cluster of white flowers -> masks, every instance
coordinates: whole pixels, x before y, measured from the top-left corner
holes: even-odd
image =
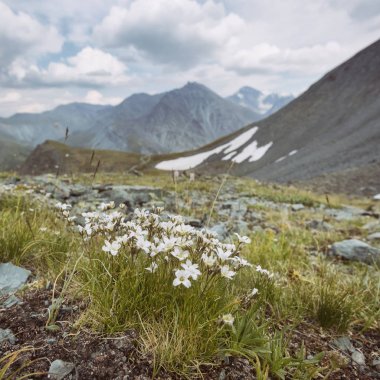
[[[115,203],[101,203],[98,211],[83,213],[85,223],[77,227],[80,233],[86,241],[96,238],[102,241],[102,250],[112,256],[123,255],[126,260],[134,261],[136,257],[141,258],[146,262],[145,270],[153,274],[163,266],[173,274],[172,283],[176,287],[181,285],[186,288],[191,287],[193,281],[197,281],[200,277],[205,276],[209,279],[220,277],[231,281],[241,268],[252,266],[249,262],[240,256],[242,246],[251,242],[248,237],[236,235],[237,239],[236,244],[224,244],[217,239],[215,233],[205,230],[198,230],[191,226],[186,224],[180,216],[162,216],[163,209],[157,208],[152,212],[142,209],[136,209],[131,220],[126,220],[124,213],[114,209]],[[56,205],[65,218],[72,222],[69,205],[60,203]],[[255,269],[261,273],[270,276],[269,272],[259,266]]]

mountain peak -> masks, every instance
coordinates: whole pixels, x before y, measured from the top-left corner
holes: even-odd
[[[186,85],[179,89],[182,90],[200,91],[206,91],[204,90],[211,91],[209,88],[204,85],[197,82],[190,82],[190,81],[186,83]]]
[[[281,108],[295,98],[292,96],[284,96],[280,94],[274,93],[267,95],[260,91],[254,88],[247,86],[245,86],[240,88],[237,92],[226,98],[229,100],[241,106],[248,108],[264,117],[268,116],[272,114]]]
[[[240,88],[237,93],[249,95],[254,96],[259,96],[264,94],[259,90],[255,89],[255,88],[247,86],[244,86]]]

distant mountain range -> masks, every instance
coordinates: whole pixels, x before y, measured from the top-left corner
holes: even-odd
[[[231,135],[221,139],[198,150],[158,164],[157,168],[166,170],[196,167],[198,171],[211,172],[224,172],[231,164],[231,160],[235,162],[231,172],[238,175],[247,175],[263,180],[286,182],[291,181],[304,181],[330,173],[335,178],[341,178],[337,173],[350,171],[351,184],[356,184],[358,190],[369,184],[379,192],[380,188],[380,175],[378,171],[380,158],[380,39],[328,73],[299,97],[276,113],[257,123],[252,124]],[[334,186],[340,191],[345,189]]]
[[[194,149],[237,130],[246,125],[263,117],[281,104],[283,98],[275,94],[270,95],[262,99],[262,95],[257,96],[257,102],[263,102],[268,109],[264,114],[258,105],[255,110],[253,93],[261,94],[259,91],[246,87],[238,92],[246,94],[247,104],[240,104],[234,100],[234,96],[224,99],[203,85],[194,82],[187,84],[182,88],[155,95],[142,94],[134,94],[116,106],[105,106],[77,103],[59,106],[53,110],[35,114],[28,113],[18,114],[8,118],[0,118],[0,135],[27,147],[32,148],[46,140],[66,141],[70,146],[79,147],[119,150],[147,154],[164,153]],[[68,127],[69,133],[68,139],[64,138]]]
[[[282,95],[275,93],[265,94],[258,90],[251,87],[246,86],[241,88],[238,92],[226,98],[227,99],[239,105],[250,109],[257,114],[262,115],[262,118],[270,115],[274,113],[289,103],[294,99],[294,95]]]

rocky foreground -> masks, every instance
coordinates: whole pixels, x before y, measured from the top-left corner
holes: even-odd
[[[72,205],[72,214],[78,215],[76,223],[84,228],[86,223],[82,213],[95,210],[100,204],[124,205],[123,211],[128,219],[136,208],[154,209],[161,206],[170,214],[182,214],[187,224],[197,229],[208,228],[224,241],[229,242],[234,233],[251,236],[253,250],[263,250],[265,246],[254,243],[269,238],[273,247],[262,260],[277,272],[276,286],[300,286],[313,281],[311,271],[322,272],[321,260],[339,274],[337,284],[355,281],[356,273],[368,273],[375,278],[380,262],[380,201],[376,198],[350,200],[333,197],[322,197],[292,189],[261,185],[252,181],[222,177],[206,177],[192,181],[187,178],[150,178],[125,180],[115,177],[102,178],[95,181],[91,177],[73,178],[45,175],[34,177],[4,177],[0,186],[0,196],[22,194],[42,202],[46,208],[53,208],[58,201]],[[55,328],[47,328],[46,320],[53,307],[54,292],[64,291],[41,273],[31,260],[12,259],[8,252],[0,252],[0,376],[13,352],[20,351],[29,373],[38,372],[33,378],[76,379],[107,379],[184,378],[179,374],[162,368],[155,374],[153,355],[141,349],[137,332],[132,329],[116,334],[100,335],[88,329],[74,330],[75,321],[81,319],[87,305],[85,300],[70,296],[61,303],[57,311]],[[341,316],[337,326],[325,326],[310,315],[301,315],[296,323],[291,315],[279,317],[268,303],[267,318],[272,318],[277,328],[287,331],[287,324],[291,325],[287,340],[288,346],[282,354],[294,357],[301,347],[305,347],[305,360],[315,364],[315,373],[309,369],[276,371],[271,367],[269,373],[259,374],[256,362],[238,355],[216,358],[213,366],[202,365],[191,377],[201,376],[210,379],[318,378],[345,379],[380,379],[380,335],[377,315],[373,315],[375,320],[351,318],[342,329]],[[290,248],[304,255],[305,272],[280,252]],[[38,234],[51,229],[50,225],[41,223]],[[379,298],[377,289],[377,298],[371,298],[375,308]],[[355,297],[355,289],[351,286],[351,293],[347,297]],[[15,378],[26,370],[22,368]],[[8,246],[2,243],[0,250]]]

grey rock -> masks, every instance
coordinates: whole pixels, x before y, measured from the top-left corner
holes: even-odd
[[[340,209],[330,209],[326,210],[326,214],[332,216],[337,220],[351,220],[359,218],[364,212],[365,214],[365,210],[356,207],[350,206],[345,206]]]
[[[31,273],[30,271],[20,267],[18,267],[10,263],[4,263],[0,265],[0,294],[8,294],[17,291],[20,287],[24,285]]]
[[[22,303],[20,299],[13,294],[11,294],[1,305],[1,306],[6,308],[10,308],[14,306]]]
[[[355,352],[355,349],[349,337],[345,336],[335,339],[332,343],[334,345],[342,351],[344,352],[348,352],[352,353]]]
[[[158,188],[143,186],[123,186],[113,186],[113,188],[109,190],[105,190],[102,195],[111,201],[114,201],[117,206],[122,203],[127,205],[129,208],[133,209],[137,207],[141,207],[149,202],[154,198],[159,198],[163,196],[166,192]]]
[[[61,360],[57,359],[52,362],[49,369],[49,377],[52,379],[56,380],[60,380],[64,378],[66,376],[71,373],[75,366],[73,363],[69,362],[65,362]]]
[[[1,329],[0,327],[0,343],[5,342],[3,341],[7,341],[11,344],[14,345],[16,341],[16,339],[14,335],[10,329]]]
[[[380,240],[380,232],[376,232],[376,233],[371,234],[366,238],[371,241],[374,240]]]
[[[373,230],[380,229],[380,222],[376,221],[371,221],[373,222],[366,223],[362,228],[366,230],[372,231]]]
[[[70,188],[70,196],[72,196],[76,197],[81,196],[88,192],[89,189],[83,185],[77,184]]]
[[[376,370],[380,371],[380,358],[375,358],[374,360],[373,358],[372,365],[372,366],[376,368]]]
[[[247,235],[251,233],[252,232],[247,222],[240,220],[239,220],[235,223],[233,231],[238,233],[242,235]]]
[[[339,242],[334,243],[331,247],[330,253],[335,256],[343,257],[348,260],[363,262],[368,264],[372,264],[380,261],[380,250],[369,245],[359,240],[355,239],[350,239]]]
[[[306,225],[307,228],[316,230],[325,231],[329,231],[333,230],[334,227],[330,224],[324,221],[313,220],[309,222]]]
[[[219,239],[223,240],[224,239],[228,236],[228,230],[227,226],[223,223],[220,223],[215,225],[210,228],[211,231],[216,233],[217,234]]]
[[[185,219],[185,223],[188,224],[193,227],[198,228],[202,228],[203,226],[203,222],[201,220],[192,218],[193,219]]]
[[[364,354],[357,350],[356,350],[352,353],[351,357],[353,361],[354,362],[359,365],[362,366],[366,365],[365,364],[365,358]]]
[[[303,210],[305,208],[303,204],[293,204],[291,207],[292,211],[296,211]]]

